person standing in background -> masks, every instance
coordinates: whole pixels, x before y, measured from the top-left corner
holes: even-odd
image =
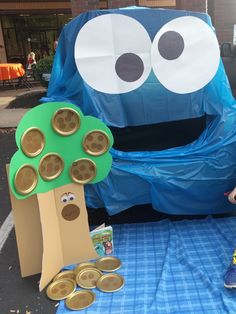
[[[30,70],[32,69],[32,65],[36,64],[35,54],[34,52],[30,52],[27,57],[27,64],[26,68]]]
[[[33,71],[34,66],[36,65],[36,61],[35,54],[34,52],[30,52],[27,57],[26,71],[26,75],[29,76],[31,76]]]
[[[57,37],[54,41],[53,45],[54,51],[55,52],[58,45],[58,39]]]

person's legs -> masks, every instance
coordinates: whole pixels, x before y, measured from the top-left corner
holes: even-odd
[[[231,263],[228,269],[225,274],[224,279],[224,286],[227,288],[236,288],[236,250],[235,248],[233,255]]]

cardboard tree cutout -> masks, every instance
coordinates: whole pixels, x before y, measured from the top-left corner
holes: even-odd
[[[22,119],[17,129],[16,138],[18,150],[11,159],[9,177],[12,204],[16,225],[20,227],[16,230],[22,275],[28,275],[35,272],[29,265],[24,251],[26,242],[32,247],[36,246],[37,260],[43,255],[42,266],[42,274],[40,282],[40,290],[44,288],[53,277],[63,266],[91,259],[98,258],[90,237],[87,213],[84,197],[83,185],[87,183],[95,183],[105,178],[111,168],[112,158],[108,152],[113,142],[112,134],[106,125],[96,118],[89,116],[84,116],[78,108],[71,104],[58,102],[44,104],[29,111]],[[30,237],[25,231],[29,224],[34,224]],[[34,229],[38,232],[37,243],[33,243]],[[37,230],[39,221],[39,213],[41,222],[42,230]],[[42,247],[38,238],[42,232],[43,243]],[[26,219],[32,215],[31,220]],[[34,210],[34,215],[29,211]]]

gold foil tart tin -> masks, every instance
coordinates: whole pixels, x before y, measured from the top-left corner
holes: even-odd
[[[106,274],[100,277],[97,282],[97,288],[102,291],[105,292],[114,292],[120,290],[124,285],[124,279],[121,275],[114,273],[112,274]]]
[[[109,147],[109,143],[110,143],[109,139],[106,133],[99,130],[89,132],[84,138],[83,141],[83,147],[85,152],[91,155],[96,156],[101,155],[107,151]]]
[[[70,135],[74,133],[79,129],[80,125],[80,117],[78,112],[70,108],[62,108],[55,113],[52,119],[52,126],[55,131],[60,134],[65,136]]]
[[[80,290],[78,291],[77,291],[72,294],[66,299],[65,304],[69,309],[74,310],[81,310],[86,308],[93,304],[96,298],[95,293],[90,290]]]
[[[70,174],[72,179],[77,183],[85,184],[86,183],[92,180],[96,175],[96,164],[91,160],[86,158],[82,158],[78,160],[73,162],[71,167],[70,170]]]
[[[63,271],[59,273],[54,277],[53,281],[55,281],[59,279],[70,279],[76,281],[76,273],[72,270],[65,270],[67,271]]]
[[[47,181],[52,180],[56,178],[60,175],[64,168],[64,163],[63,159],[57,154],[55,153],[51,153],[46,155],[41,159],[39,166],[39,172],[42,178]]]
[[[33,191],[37,184],[38,180],[38,175],[35,169],[30,165],[24,165],[18,170],[15,176],[14,183],[16,189],[18,193],[24,195],[28,194]]]
[[[96,261],[95,265],[99,270],[107,272],[112,272],[118,270],[121,266],[121,262],[118,258],[111,256],[106,256],[101,258]]]
[[[77,274],[82,270],[88,268],[95,268],[95,263],[93,262],[84,262],[82,263],[81,263],[77,266],[74,268],[74,273]]]
[[[42,151],[45,145],[45,139],[44,135],[40,129],[36,128],[31,128],[27,130],[26,130],[23,135],[21,139],[21,147],[25,155],[26,155],[29,157],[34,157],[40,154]]]
[[[82,288],[89,289],[96,288],[96,283],[98,279],[102,276],[102,272],[95,268],[86,268],[82,270],[76,275],[76,281],[78,285]]]
[[[73,280],[69,279],[62,278],[52,282],[47,288],[46,291],[46,293],[49,299],[54,300],[61,300],[66,298],[72,293],[76,290],[76,284]]]

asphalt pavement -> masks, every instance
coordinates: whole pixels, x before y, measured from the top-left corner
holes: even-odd
[[[19,89],[17,90],[12,87],[11,89],[0,90],[0,128],[4,128],[17,127],[18,123],[25,113],[26,111],[40,103],[39,101],[41,97],[43,97],[46,93],[46,88],[37,85],[30,89]]]
[[[27,110],[39,103],[39,99],[46,93],[45,88],[38,86],[29,89],[21,89],[15,90],[12,86],[6,90],[0,89],[0,283],[0,314],[52,314],[56,313],[56,309],[58,302],[51,301],[46,297],[45,292],[39,292],[38,285],[40,274],[24,278],[21,278],[14,228],[14,224],[11,210],[11,206],[9,198],[8,187],[6,176],[5,165],[10,162],[10,158],[16,152],[15,135],[15,130],[20,120]]]

